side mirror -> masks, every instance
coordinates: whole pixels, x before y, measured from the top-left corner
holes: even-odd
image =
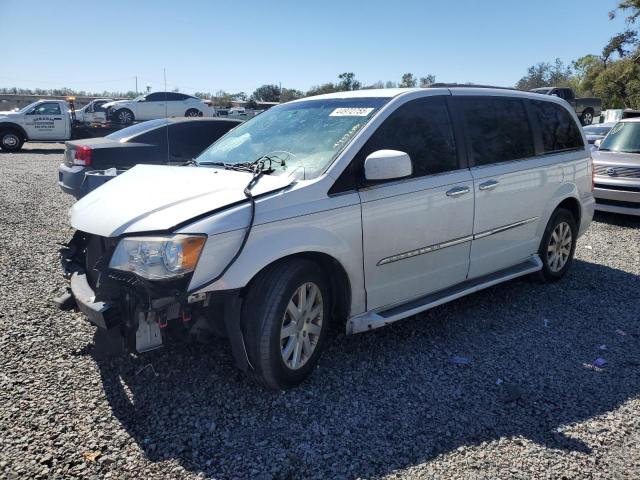
[[[364,163],[364,172],[366,180],[375,181],[398,179],[409,177],[412,173],[412,163],[408,154],[404,152],[395,150],[378,150],[367,156]]]
[[[596,139],[594,143],[594,147],[598,150],[602,142],[602,139]]]

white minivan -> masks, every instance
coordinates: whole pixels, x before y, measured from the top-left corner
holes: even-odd
[[[61,253],[76,304],[89,320],[139,353],[157,348],[174,334],[215,332],[228,337],[237,365],[271,388],[290,388],[308,377],[318,362],[330,324],[341,324],[348,334],[369,331],[498,283],[531,273],[546,281],[560,280],[570,267],[577,239],[591,223],[594,207],[591,157],[575,114],[562,99],[506,89],[446,86],[437,88],[362,90],[311,97],[276,106],[235,128],[203,152],[190,167],[138,165],[81,199],[70,210],[70,220],[77,233]]]

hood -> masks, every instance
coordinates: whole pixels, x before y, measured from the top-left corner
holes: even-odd
[[[0,117],[10,117],[18,115],[18,112],[16,111],[0,111]]]
[[[71,225],[78,230],[106,237],[114,237],[124,234],[167,230],[201,215],[241,202],[245,200],[244,190],[251,178],[251,173],[204,167],[138,165],[91,192],[74,204],[69,213]],[[294,177],[263,175],[251,190],[254,196],[281,189],[293,183]]]
[[[640,153],[624,153],[609,151],[596,150],[592,152],[592,158],[594,163],[599,164],[617,165],[621,166],[640,167]]]
[[[102,104],[101,108],[108,108],[123,104],[131,102],[131,100],[116,100],[118,101],[113,101]]]

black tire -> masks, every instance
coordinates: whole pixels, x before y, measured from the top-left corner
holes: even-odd
[[[593,110],[589,108],[584,111],[580,117],[580,121],[583,126],[590,125],[593,123],[594,116],[594,112]]]
[[[320,357],[331,318],[332,306],[329,286],[323,271],[318,265],[308,260],[298,259],[276,264],[260,273],[250,286],[243,305],[242,324],[248,356],[253,367],[255,379],[267,387],[275,389],[286,389],[298,385],[311,375]],[[308,285],[315,285],[320,290],[322,310],[320,332],[313,337],[316,342],[311,354],[307,356],[305,362],[295,369],[286,364],[283,356],[289,341],[295,341],[294,336],[281,340],[281,333],[287,314],[287,307],[296,297],[299,288]],[[310,333],[307,341],[311,341],[312,335]]]
[[[185,113],[185,117],[202,117],[204,113],[195,108],[189,108]]]
[[[25,139],[23,135],[19,131],[11,129],[7,129],[0,132],[0,148],[4,151],[11,152],[15,152],[20,151],[24,143]]]
[[[538,253],[542,261],[543,265],[542,269],[538,274],[538,280],[545,282],[552,282],[560,280],[566,274],[572,263],[575,250],[578,232],[577,222],[572,213],[564,208],[558,208],[552,215],[548,223],[542,238]],[[571,235],[571,240],[568,255],[563,265],[559,268],[559,264],[554,264],[554,259],[553,252],[549,252],[549,250],[559,244],[552,237],[562,223],[568,225]]]
[[[123,125],[129,125],[135,121],[135,117],[133,113],[130,109],[125,108],[118,110],[114,113],[115,119],[116,117],[117,122]]]

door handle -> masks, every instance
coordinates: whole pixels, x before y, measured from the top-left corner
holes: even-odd
[[[469,187],[465,186],[463,187],[455,187],[447,191],[446,190],[446,195],[450,197],[455,197],[463,195],[469,192],[470,191]]]
[[[479,190],[489,190],[494,188],[500,183],[496,180],[489,180],[485,182],[484,182],[479,185]]]

